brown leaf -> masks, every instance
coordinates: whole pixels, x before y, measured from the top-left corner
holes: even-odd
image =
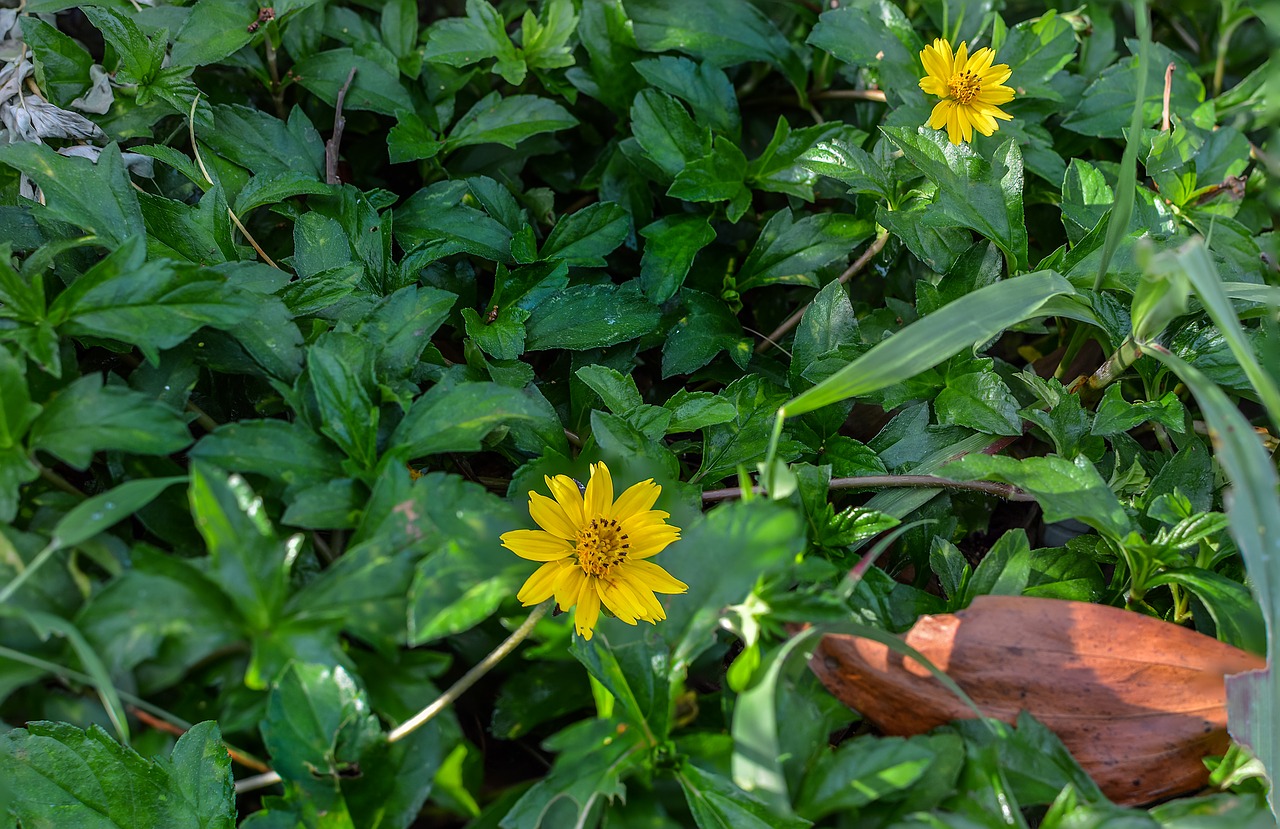
[[[981,596],[968,609],[954,614],[921,617],[904,638],[969,694],[986,715],[1012,723],[1020,710],[1026,710],[1053,731],[1112,801],[1126,805],[1141,804],[1195,790],[1206,783],[1208,774],[1200,758],[1227,750],[1225,675],[1266,667],[1262,659],[1192,630],[1122,609],[1085,603],[1029,597]],[[834,695],[890,735],[913,735],[975,714],[931,675],[927,668],[877,642],[850,635],[825,635],[809,666]]]

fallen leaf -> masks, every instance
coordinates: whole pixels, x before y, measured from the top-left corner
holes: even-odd
[[[1111,800],[1124,805],[1137,805],[1195,790],[1207,783],[1208,773],[1201,760],[1228,748],[1225,676],[1265,667],[1265,660],[1189,629],[1114,607],[1035,597],[981,596],[967,609],[950,615],[922,616],[903,638],[968,693],[985,715],[1012,723],[1024,709],[1053,731]],[[951,720],[975,717],[974,712],[943,686],[926,667],[880,643],[852,635],[825,635],[809,665],[832,694],[890,735],[917,735]]]

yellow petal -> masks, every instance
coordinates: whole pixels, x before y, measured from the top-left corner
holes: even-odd
[[[657,599],[652,590],[639,581],[640,576],[633,578],[625,569],[620,572],[618,583],[619,587],[626,590],[635,604],[643,610],[643,614],[637,614],[637,618],[654,623],[666,618],[665,610]]]
[[[980,77],[980,83],[984,89],[1002,84],[1008,80],[1012,73],[1010,67],[1004,63],[990,67]]]
[[[564,560],[546,562],[534,572],[526,581],[517,595],[517,599],[526,607],[539,604],[554,595],[554,583],[564,568],[573,566],[571,562]]]
[[[545,480],[549,490],[564,512],[569,521],[576,526],[581,526],[585,524],[583,517],[583,497],[576,482],[567,475],[558,475],[553,478],[545,475]]]
[[[927,94],[943,98],[949,96],[949,89],[945,81],[931,75],[922,79],[919,83],[920,88]]]
[[[638,607],[633,599],[624,589],[620,581],[609,582],[597,578],[596,583],[599,596],[603,604],[618,618],[627,624],[634,625],[637,619],[644,615],[644,610],[642,606]]]
[[[653,483],[652,478],[633,485],[623,492],[614,505],[611,517],[623,522],[635,515],[649,510],[656,501],[661,492],[661,487]]]
[[[649,527],[660,526],[670,526],[664,523],[671,516],[667,512],[660,510],[654,510],[650,509],[642,512],[637,512],[620,522],[622,532],[629,534],[635,533]]]
[[[939,81],[944,85],[950,74],[949,59],[934,45],[925,47],[920,53],[921,62],[927,76],[926,80],[934,80]]]
[[[613,486],[611,476],[605,464],[601,462],[591,465],[591,476],[586,488],[584,511],[584,515],[588,521],[596,517],[610,517],[610,513],[613,503]]]
[[[997,86],[989,88],[984,88],[982,92],[972,103],[977,106],[988,105],[998,105],[1006,103],[1010,101],[1014,98],[1014,90],[1008,87],[1002,86]]]
[[[956,50],[954,60],[952,64],[953,72],[963,71],[968,65],[969,57],[968,53],[967,42],[962,42]]]
[[[600,599],[593,579],[585,578],[580,588],[575,615],[575,626],[578,633],[586,640],[590,640],[599,617],[600,605]]]
[[[628,552],[628,558],[632,560],[643,560],[654,556],[661,552],[672,543],[679,540],[679,535],[675,528],[663,527],[645,531],[635,536],[629,536],[628,543],[632,544]]]
[[[930,116],[928,124],[932,129],[941,129],[947,125],[950,111],[954,108],[955,104],[950,100],[942,100],[933,109]]]
[[[962,144],[963,134],[960,125],[960,106],[953,106],[948,113],[947,129],[950,142],[954,145]]]
[[[568,541],[541,530],[522,529],[504,533],[501,537],[502,545],[521,557],[532,561],[549,562],[565,558],[571,555],[574,549],[573,545]]]
[[[573,607],[577,600],[583,584],[587,578],[579,566],[570,566],[563,569],[556,578],[553,587],[555,599],[561,611],[566,611]]]
[[[942,71],[940,75],[945,78],[949,78],[954,69],[954,56],[951,45],[948,40],[941,38],[936,38],[932,45],[941,60],[941,67]]]
[[[575,525],[568,517],[557,501],[534,492],[529,492],[530,501],[529,506],[531,516],[540,527],[555,536],[571,541],[576,540],[579,525]]]
[[[685,593],[688,588],[686,584],[673,577],[661,567],[648,561],[629,561],[622,566],[627,573],[627,577],[632,584],[638,583],[654,592],[672,594]]]
[[[996,54],[988,47],[984,47],[974,52],[969,59],[966,70],[980,77],[991,65]]]
[[[993,117],[983,112],[977,111],[973,111],[970,115],[974,128],[984,135],[990,136],[998,129],[998,125]]]

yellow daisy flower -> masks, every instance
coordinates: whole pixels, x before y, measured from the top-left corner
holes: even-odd
[[[933,130],[946,127],[951,144],[971,141],[974,128],[987,137],[999,128],[996,119],[1012,120],[1012,116],[998,107],[1014,98],[1014,90],[1002,84],[1012,75],[1007,64],[992,65],[996,54],[986,46],[969,55],[966,42],[962,42],[954,54],[948,40],[938,38],[919,53],[926,75],[918,84],[926,93],[943,98],[932,111],[928,124]]]
[[[688,586],[648,560],[679,538],[680,529],[666,523],[669,513],[651,509],[662,489],[650,479],[631,486],[615,501],[611,475],[603,462],[591,466],[591,476],[583,494],[575,480],[565,475],[544,478],[553,498],[529,492],[530,515],[542,529],[510,531],[501,536],[502,544],[522,558],[543,563],[527,580],[516,597],[526,606],[536,605],[553,596],[563,612],[576,605],[575,628],[584,639],[590,640],[602,606],[623,621],[634,626],[640,620],[656,623],[667,616],[654,593],[675,594],[686,592]]]

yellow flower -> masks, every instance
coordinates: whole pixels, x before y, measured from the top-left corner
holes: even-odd
[[[969,56],[966,43],[962,42],[953,56],[951,44],[947,40],[939,38],[919,53],[926,75],[920,82],[920,86],[926,93],[943,98],[932,111],[928,124],[932,129],[940,129],[945,125],[951,144],[971,141],[974,128],[987,137],[999,128],[996,119],[1012,120],[1012,116],[1000,109],[999,105],[1014,99],[1014,89],[1002,85],[1011,75],[1011,69],[1005,64],[992,65],[996,54],[985,46]]]
[[[651,509],[662,489],[650,479],[631,486],[615,501],[610,473],[603,462],[591,466],[591,476],[583,494],[575,480],[565,475],[545,478],[553,499],[530,491],[529,514],[542,529],[512,531],[501,535],[502,544],[522,558],[543,563],[527,580],[516,597],[526,606],[536,605],[554,596],[562,612],[576,605],[575,622],[577,633],[590,640],[602,606],[629,625],[641,620],[655,623],[667,617],[654,593],[674,594],[686,592],[688,586],[648,560],[679,538],[680,529],[666,523],[669,513]]]

